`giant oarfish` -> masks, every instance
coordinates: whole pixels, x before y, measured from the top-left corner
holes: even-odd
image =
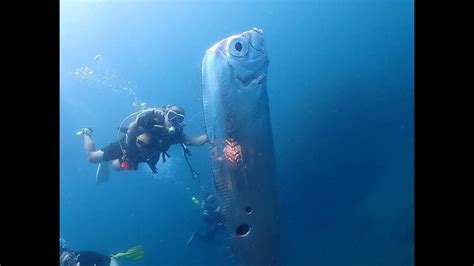
[[[268,60],[263,30],[255,28],[240,34],[234,35],[218,42],[207,50],[202,62],[202,82],[204,115],[207,135],[211,144],[212,169],[215,186],[222,199],[222,208],[231,248],[239,265],[279,265],[279,235],[275,175],[275,159],[266,82],[267,76]]]

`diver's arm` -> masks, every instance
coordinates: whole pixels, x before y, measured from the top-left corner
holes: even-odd
[[[201,146],[209,141],[206,134],[194,137],[191,137],[183,133],[182,137],[184,145],[185,144],[191,146]]]

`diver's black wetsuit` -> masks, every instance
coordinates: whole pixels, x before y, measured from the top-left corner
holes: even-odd
[[[110,266],[111,258],[110,256],[104,255],[96,252],[90,251],[80,251],[77,253],[81,255],[78,257],[78,261],[79,261],[81,266]]]
[[[195,232],[195,235],[204,242],[209,243],[214,239],[215,233],[219,230],[224,230],[224,216],[217,205],[213,204],[209,206],[206,202],[206,207],[203,213],[203,219],[206,224],[206,234],[203,234],[198,231]]]
[[[120,146],[119,141],[116,141],[112,143],[101,149],[104,153],[103,156],[103,160],[106,161],[111,161],[116,159],[120,159],[124,155]],[[125,136],[120,139],[120,142],[124,148],[126,147]]]
[[[125,135],[120,139],[120,143],[116,141],[101,149],[104,152],[103,157],[103,161],[110,161],[118,159],[122,162],[122,158],[124,154],[120,145],[122,146],[126,150],[129,162],[131,165],[131,169],[138,169],[138,163],[146,161],[154,173],[156,173],[156,163],[159,161],[161,153],[164,162],[165,158],[165,154],[171,145],[181,143],[183,142],[183,128],[180,126],[175,126],[175,134],[169,134],[168,129],[163,127],[165,123],[163,115],[157,115],[153,112],[146,112],[143,116],[139,117],[137,121],[139,128],[132,138],[133,140],[137,135],[148,132],[153,136],[151,146],[154,152],[148,158],[144,158],[138,149],[135,145],[134,141],[131,141],[127,146]],[[160,125],[157,127],[154,125]]]
[[[156,150],[161,151],[167,151],[171,145],[176,144],[183,142],[183,128],[179,125],[175,125],[175,130],[174,134],[170,134],[165,126],[165,119],[163,115],[158,113],[148,112],[143,115],[137,119],[137,125],[141,128],[143,128],[153,136],[153,140],[152,144]]]
[[[99,253],[91,251],[75,251],[64,248],[60,248],[60,252],[66,251],[69,252],[74,253],[77,258],[78,262],[80,262],[80,266],[110,266],[111,258],[111,256],[106,255]]]

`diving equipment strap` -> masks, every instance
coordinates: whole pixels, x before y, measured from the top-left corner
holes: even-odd
[[[187,163],[190,169],[192,176],[192,178],[196,180],[197,179],[199,178],[199,174],[193,169],[189,161],[189,160],[188,156],[192,154],[191,153],[185,144],[181,142],[182,143],[180,143],[183,149],[184,155]]]

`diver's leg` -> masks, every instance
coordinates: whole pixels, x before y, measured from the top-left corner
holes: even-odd
[[[206,243],[210,243],[213,239],[214,235],[210,230],[207,230],[207,233],[204,235],[197,231],[196,230],[196,234],[195,234],[197,238],[198,238],[202,241]]]
[[[202,241],[204,241],[205,237],[198,231],[196,230],[194,234],[195,238],[196,237]]]
[[[94,163],[101,163],[103,160],[103,156],[104,152],[101,150],[97,150],[90,134],[83,134],[84,144],[84,148],[89,162]]]
[[[188,246],[194,238],[196,234],[197,230],[193,232],[188,240],[186,244],[186,246]]]
[[[119,264],[117,260],[113,257],[111,257],[110,266],[119,266]]]
[[[214,238],[215,234],[215,230],[213,229],[209,229],[207,232],[207,238],[208,242],[212,242]]]

